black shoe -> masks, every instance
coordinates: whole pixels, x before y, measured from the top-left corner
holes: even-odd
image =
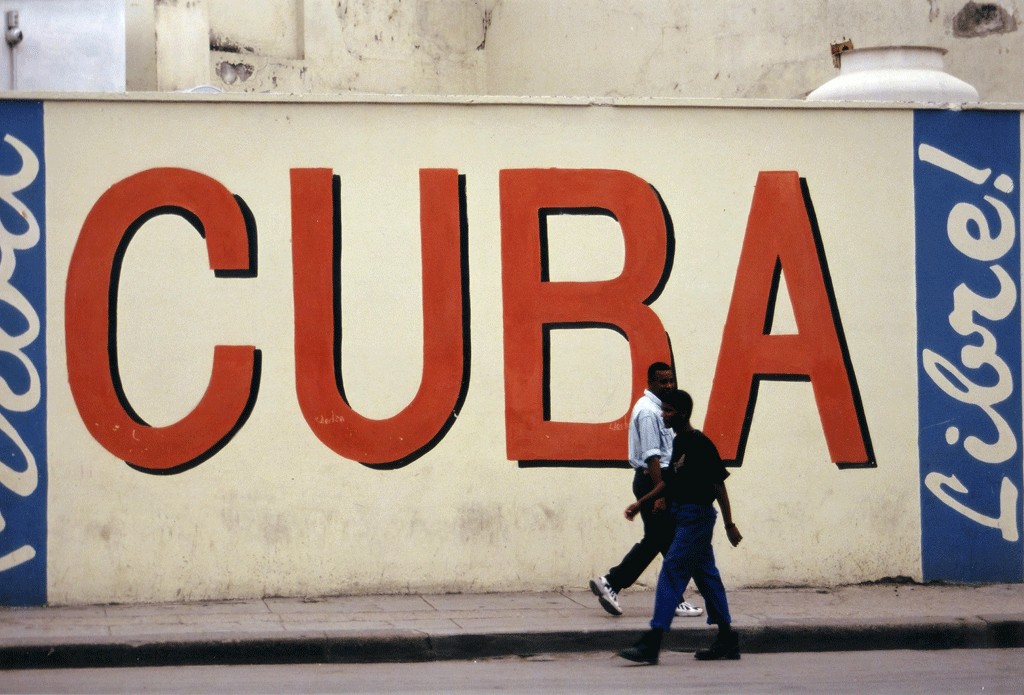
[[[736,660],[740,659],[740,655],[738,647],[738,635],[734,630],[728,633],[719,635],[709,649],[697,651],[694,656],[698,660],[716,660],[721,659]]]
[[[651,630],[644,634],[636,644],[631,647],[620,652],[619,656],[628,660],[639,663],[644,663],[652,665],[656,665],[658,662],[662,636],[662,630]]]

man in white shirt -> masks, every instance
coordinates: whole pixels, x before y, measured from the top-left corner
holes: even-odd
[[[632,409],[629,431],[629,450],[630,464],[634,469],[633,494],[639,500],[658,486],[664,486],[662,474],[670,465],[674,432],[664,424],[660,396],[676,388],[675,378],[671,367],[663,362],[655,362],[647,370],[648,387]],[[627,553],[620,563],[606,574],[590,581],[590,587],[604,609],[612,615],[621,615],[622,611],[617,598],[618,592],[632,585],[660,552],[663,556],[670,546],[674,535],[675,524],[665,505],[664,497],[658,497],[655,501],[641,505],[640,513],[644,530],[643,538]],[[683,600],[676,609],[677,616],[700,616],[704,610]]]

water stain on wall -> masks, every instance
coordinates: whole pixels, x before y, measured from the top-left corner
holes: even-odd
[[[1010,33],[1017,30],[1017,19],[998,3],[976,3],[971,0],[953,17],[953,35],[960,38],[975,38],[998,34]]]
[[[503,539],[507,531],[503,510],[499,507],[472,503],[464,506],[459,513],[458,526],[460,538],[467,541],[473,539],[486,538],[488,543],[494,544]]]
[[[210,42],[210,50],[231,53],[242,53],[255,54],[256,50],[251,46],[245,46],[231,38],[217,33],[211,33]]]

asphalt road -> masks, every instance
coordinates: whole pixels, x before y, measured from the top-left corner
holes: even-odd
[[[978,693],[1024,695],[1024,649],[979,649],[969,650],[753,654],[732,662],[696,662],[689,653],[664,652],[659,666],[635,666],[609,653],[567,654],[519,658],[401,664],[235,666],[0,671],[0,693],[497,693],[713,693],[717,695],[786,693],[921,695]]]

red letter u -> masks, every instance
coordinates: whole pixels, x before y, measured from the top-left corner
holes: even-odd
[[[424,169],[420,171],[424,349],[423,374],[419,388],[411,403],[393,418],[373,420],[356,413],[345,399],[340,360],[341,334],[339,261],[341,252],[340,184],[330,169],[292,169],[291,174],[293,233],[296,383],[299,404],[307,424],[322,442],[341,456],[381,468],[396,468],[406,465],[428,452],[445,436],[458,415],[468,387],[470,357],[467,234],[463,177],[451,169]]]

